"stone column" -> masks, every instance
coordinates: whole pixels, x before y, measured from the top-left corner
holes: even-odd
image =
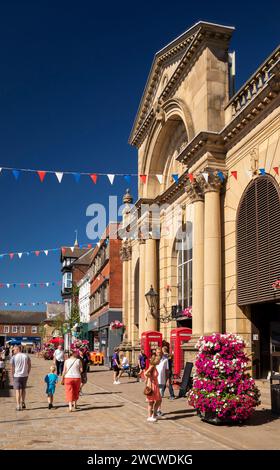
[[[202,336],[204,332],[204,200],[203,189],[196,179],[192,184],[190,181],[186,188],[186,191],[193,205],[193,241],[192,274],[192,339],[184,346],[185,356],[185,360],[194,363],[197,351],[195,346],[200,336]]]
[[[145,292],[146,294],[145,287],[145,251],[146,245],[145,240],[140,240],[139,243],[139,264],[140,262],[139,269],[139,339],[141,338],[141,334],[145,331],[145,320],[146,310],[147,304],[146,306]]]
[[[192,300],[192,330],[193,336],[199,337],[203,334],[204,328],[204,201],[201,189],[197,182],[194,182],[191,186],[191,197],[193,204],[194,213],[193,222],[193,276],[192,283],[193,287]]]
[[[157,292],[158,286],[157,258],[157,243],[155,239],[150,238],[146,240],[145,255],[145,295],[150,289],[152,285]],[[157,317],[153,317],[149,309],[146,299],[145,300],[145,312],[144,331],[153,330],[157,331],[158,325],[158,321]]]
[[[206,180],[204,185],[205,199],[204,226],[205,233],[204,238],[204,334],[209,334],[217,332],[221,332],[222,324],[221,289],[221,224],[220,191],[222,184],[221,179],[213,173],[209,175],[208,183]]]
[[[123,281],[122,302],[123,300],[122,310],[123,322],[126,328],[124,333],[123,342],[121,347],[126,350],[131,344],[130,331],[129,326],[131,321],[130,318],[130,297],[129,293],[131,288],[131,277],[129,271],[129,263],[131,259],[131,254],[132,250],[130,242],[127,240],[123,240],[120,252],[120,256],[123,263]]]

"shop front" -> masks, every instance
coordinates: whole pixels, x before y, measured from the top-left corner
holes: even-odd
[[[115,329],[110,327],[111,323],[115,321],[122,321],[122,312],[119,310],[110,310],[110,309],[99,317],[99,337],[100,351],[104,356],[104,363],[107,367],[111,365],[111,360],[115,347],[119,346],[122,341],[123,329],[119,328]]]
[[[96,319],[88,323],[88,328],[87,326],[88,331],[88,335],[89,347],[90,351],[95,351],[99,352],[99,318]]]

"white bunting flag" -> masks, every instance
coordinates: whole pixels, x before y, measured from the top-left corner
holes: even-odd
[[[100,242],[97,242],[97,246],[100,247]]]
[[[9,304],[6,302],[3,304],[6,306]]]
[[[29,289],[31,287],[31,283],[29,283],[27,285]]]
[[[32,302],[32,305],[35,306],[35,302]]]
[[[60,183],[61,183],[63,176],[63,172],[55,172],[57,178],[59,182]]]
[[[157,174],[156,176],[158,180],[158,181],[161,185],[163,181],[163,175],[161,174]]]
[[[74,248],[76,247],[73,246],[71,247],[70,248],[73,254],[74,251]]]
[[[48,250],[44,250],[45,255],[48,256]]]
[[[46,287],[49,287],[49,282],[46,282]]]
[[[6,284],[7,288],[10,288],[10,284],[8,284],[10,283]]]
[[[22,306],[22,303],[20,301],[19,306]]]
[[[18,253],[19,258],[21,258],[23,253]]]
[[[248,176],[251,180],[252,176],[252,170],[246,170],[247,177]]]
[[[111,184],[112,185],[114,181],[115,175],[113,174],[107,174],[107,176]]]
[[[0,170],[0,174],[2,170],[2,169],[1,167]]]
[[[209,179],[209,173],[205,172],[204,172],[202,174],[206,182],[207,184]]]

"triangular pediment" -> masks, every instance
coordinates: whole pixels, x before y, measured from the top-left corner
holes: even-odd
[[[140,103],[129,140],[131,144],[135,144],[134,140],[142,126],[152,109],[155,102],[162,97],[172,82],[176,81],[177,72],[183,66],[186,59],[186,55],[191,55],[198,43],[202,44],[202,40],[209,33],[218,37],[225,36],[228,41],[235,27],[224,26],[206,22],[200,21],[186,31],[155,54],[148,78]]]

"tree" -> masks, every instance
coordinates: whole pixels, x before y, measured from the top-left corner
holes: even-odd
[[[79,289],[76,284],[73,284],[72,293],[71,311],[69,321],[70,327],[73,328],[73,327],[77,322],[79,325],[80,321],[79,300]]]

